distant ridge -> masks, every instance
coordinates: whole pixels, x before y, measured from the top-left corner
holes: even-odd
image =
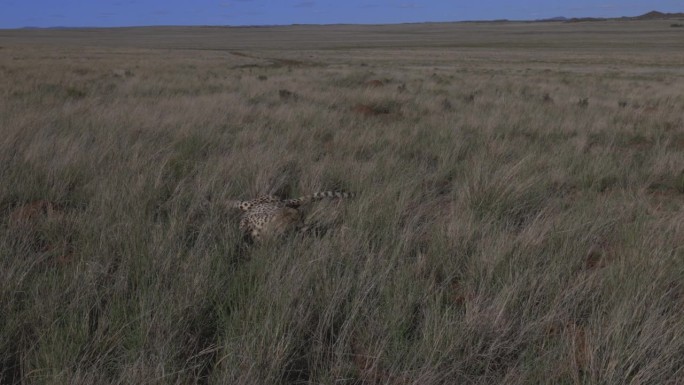
[[[534,20],[537,21],[542,22],[555,21],[557,22],[566,21],[569,19],[563,16],[556,16],[556,17],[541,19]]]
[[[574,18],[566,19],[562,21],[569,22],[588,22],[595,21],[618,20],[659,20],[680,19],[684,18],[684,12],[674,13],[665,13],[654,10],[638,16],[629,17],[625,16],[616,18],[596,18],[592,17]],[[553,20],[557,18],[543,20],[546,21],[561,21],[559,20]]]
[[[684,18],[684,13],[681,12],[677,13],[664,13],[654,10],[639,16],[633,17],[630,19],[639,20],[656,20],[665,19]]]

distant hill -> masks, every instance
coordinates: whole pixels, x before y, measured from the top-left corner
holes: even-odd
[[[568,20],[569,19],[563,16],[558,16],[556,17],[541,19],[534,20],[537,21],[542,22],[557,21],[559,22]]]
[[[662,19],[665,18],[666,14],[658,11],[651,11],[649,12],[639,16],[633,17],[633,19],[644,20]]]
[[[680,12],[681,13],[664,13],[657,11],[651,11],[642,15],[629,18],[635,20],[656,20],[667,19],[684,18],[684,13]]]
[[[587,17],[577,17],[569,18],[561,16],[543,19],[533,20],[536,22],[587,22],[613,20],[657,20],[680,19],[684,19],[684,13],[665,13],[653,10],[642,15],[630,17],[626,16],[615,18]]]

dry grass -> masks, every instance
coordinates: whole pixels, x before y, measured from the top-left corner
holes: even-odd
[[[290,29],[154,29],[98,31],[92,35],[68,31],[0,31],[0,181],[0,383],[450,384],[454,383],[677,384],[684,378],[684,83],[682,35],[665,21],[581,24],[479,24],[435,25],[391,27],[294,27]],[[292,235],[266,245],[243,247],[234,214],[222,202],[270,192],[293,196],[321,189],[343,189],[360,194],[354,201],[312,205],[306,215],[322,232]],[[321,32],[314,37],[296,32],[308,28]]]

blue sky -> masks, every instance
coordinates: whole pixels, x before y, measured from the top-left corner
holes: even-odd
[[[664,12],[684,12],[684,0],[616,0],[596,1],[528,0],[524,1],[502,0],[279,0],[197,0],[193,1],[163,0],[0,0],[0,28],[67,26],[103,26],[176,25],[261,25],[307,23],[387,23],[502,19],[523,20],[561,16],[572,17],[591,16],[596,17],[635,16],[655,9]]]

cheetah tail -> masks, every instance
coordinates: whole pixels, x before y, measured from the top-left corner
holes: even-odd
[[[290,199],[283,201],[287,206],[292,207],[298,207],[302,205],[307,203],[324,199],[328,198],[333,199],[352,198],[356,196],[356,194],[352,193],[337,191],[325,191],[321,192],[315,192],[314,194],[308,195],[293,199]]]
[[[318,200],[326,198],[336,198],[340,199],[344,198],[345,199],[354,198],[356,194],[352,193],[339,191],[324,191],[322,192],[317,192],[313,194],[311,196],[313,200]]]

